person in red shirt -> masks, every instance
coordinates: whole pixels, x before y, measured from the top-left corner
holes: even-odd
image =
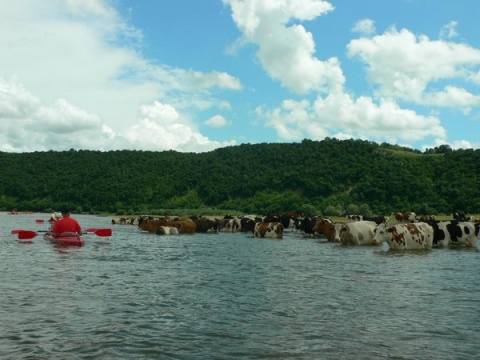
[[[66,208],[61,209],[62,218],[57,221],[54,226],[52,232],[57,235],[61,233],[75,233],[81,236],[82,232],[81,227],[77,220],[70,217],[70,211]]]

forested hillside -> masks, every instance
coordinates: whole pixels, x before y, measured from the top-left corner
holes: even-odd
[[[423,213],[447,214],[457,210],[480,214],[480,150],[452,150],[447,146],[428,150],[424,153],[401,147],[358,140],[338,140],[328,138],[320,142],[307,140],[291,144],[248,144],[223,148],[207,153],[195,153],[132,151],[83,151],[19,153],[0,153],[0,209],[8,211],[12,209],[38,211],[52,211],[66,204],[77,212],[95,213],[104,212],[123,214],[151,213],[174,209],[234,211],[259,214],[269,211],[302,210],[311,213],[330,215],[342,215],[346,213],[381,214],[407,210]]]

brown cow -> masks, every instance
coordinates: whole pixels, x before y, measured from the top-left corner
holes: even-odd
[[[315,235],[323,235],[326,237],[327,241],[332,242],[335,240],[335,224],[329,219],[321,219],[317,220],[313,229],[314,236]]]
[[[162,229],[162,227],[174,227],[178,229],[178,234],[191,234],[195,233],[196,229],[196,225],[193,221],[189,220],[181,220],[175,221],[150,219],[146,219],[139,222],[139,228],[142,230],[150,232],[148,233],[164,234],[166,233],[165,229]]]
[[[196,232],[196,223],[190,220],[179,220],[177,221],[171,221],[172,226],[177,227],[178,229],[179,234],[192,234]]]

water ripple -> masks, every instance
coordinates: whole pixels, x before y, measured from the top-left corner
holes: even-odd
[[[31,359],[117,359],[122,358],[161,359],[385,359],[477,359],[480,355],[480,340],[478,335],[480,284],[476,268],[480,259],[479,251],[435,249],[425,252],[389,252],[379,248],[342,246],[315,239],[305,239],[294,233],[287,233],[282,241],[257,239],[247,234],[211,234],[188,236],[159,236],[143,233],[130,226],[115,226],[112,238],[89,237],[83,248],[57,248],[39,238],[27,246],[19,243],[11,236],[0,241],[0,297],[1,303],[0,358]],[[111,227],[107,219],[90,216],[79,216],[84,227]],[[0,214],[1,225],[6,235],[13,228],[26,228],[27,224],[7,223],[14,220]]]

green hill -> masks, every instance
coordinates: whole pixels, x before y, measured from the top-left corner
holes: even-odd
[[[270,211],[303,210],[313,214],[342,215],[346,213],[388,214],[394,211],[414,211],[418,213],[449,213],[460,210],[470,213],[480,213],[480,150],[453,150],[446,146],[428,150],[424,153],[403,147],[360,140],[340,140],[328,138],[322,141],[305,140],[300,143],[280,144],[247,144],[222,148],[206,153],[194,153],[134,151],[83,151],[16,153],[0,153],[0,209],[11,210],[51,211],[67,204],[78,212],[94,213],[105,212],[121,214],[149,213],[175,209],[187,209],[191,211],[236,211],[242,213],[262,213]]]

